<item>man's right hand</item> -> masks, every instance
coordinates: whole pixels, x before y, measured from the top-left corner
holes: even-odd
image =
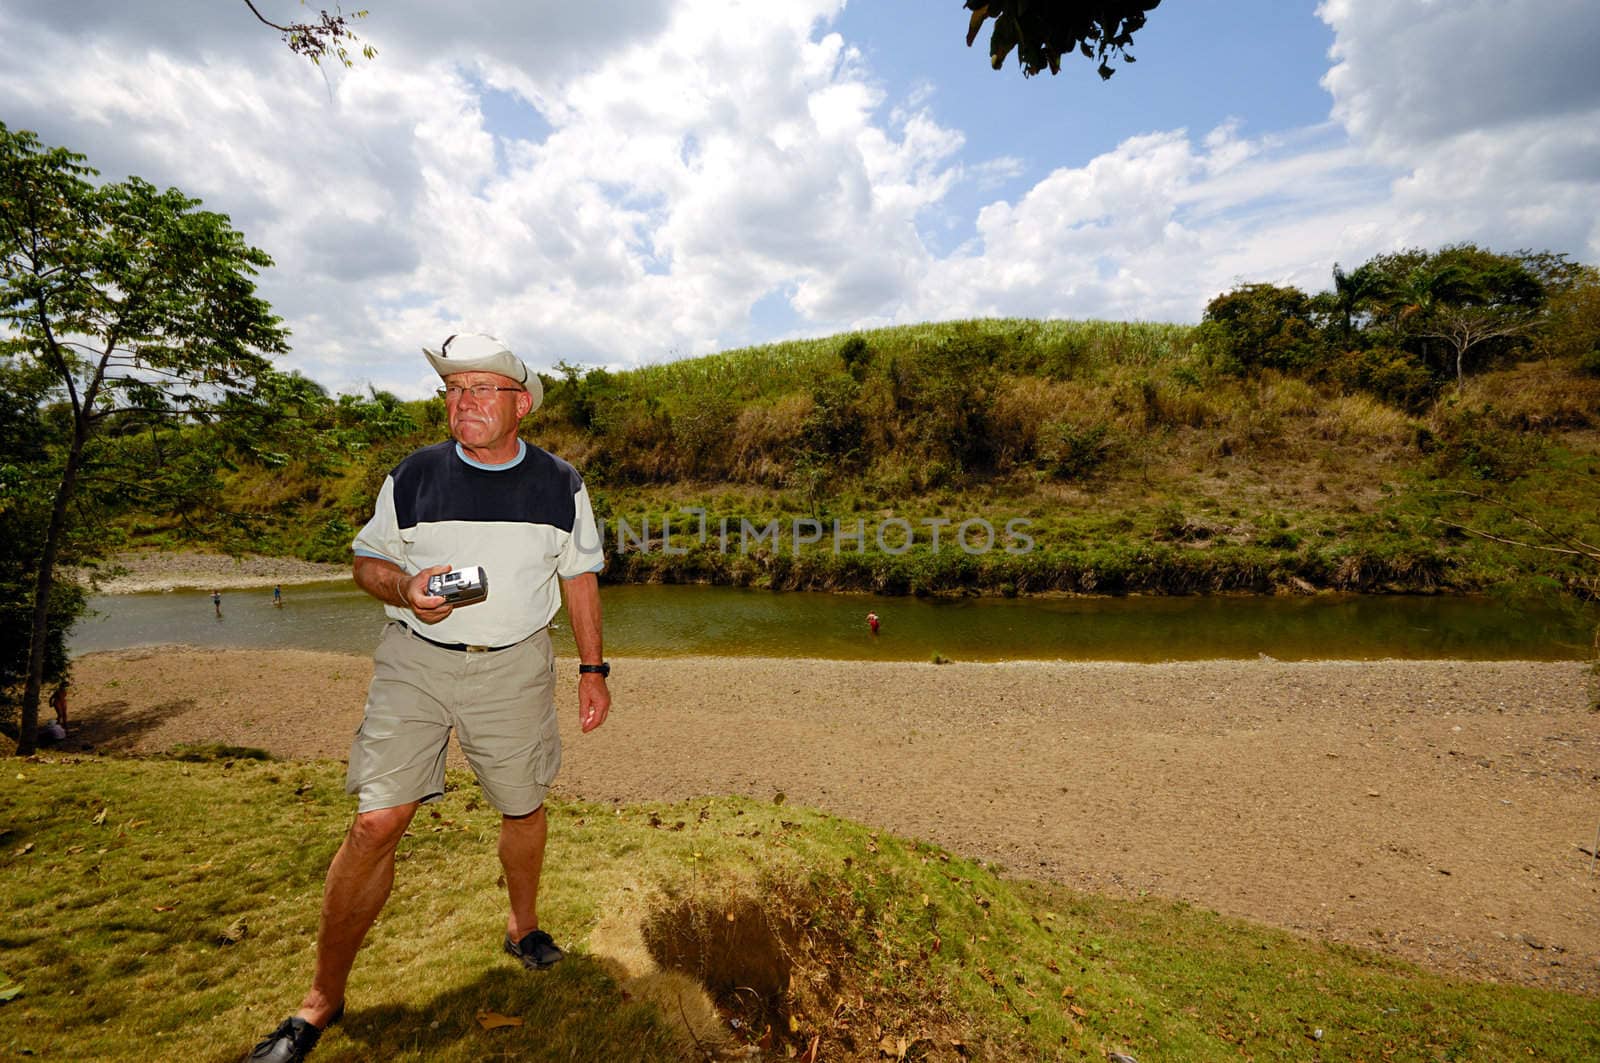
[[[452,566],[445,564],[426,568],[400,583],[400,594],[403,600],[402,605],[410,610],[422,623],[435,624],[450,614],[453,608],[443,596],[428,595],[427,583],[433,575],[449,572]]]

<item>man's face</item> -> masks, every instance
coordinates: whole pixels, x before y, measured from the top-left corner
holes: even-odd
[[[498,374],[483,372],[456,373],[444,378],[445,386],[465,388],[457,398],[446,398],[448,418],[452,436],[467,450],[495,451],[509,444],[516,434],[520,420],[532,407],[532,397],[511,379]],[[513,389],[495,391],[485,398],[478,398],[470,389],[484,386]]]

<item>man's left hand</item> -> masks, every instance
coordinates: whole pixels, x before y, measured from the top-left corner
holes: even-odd
[[[594,673],[580,674],[578,686],[580,722],[582,733],[589,733],[604,723],[608,715],[611,699],[604,676]]]

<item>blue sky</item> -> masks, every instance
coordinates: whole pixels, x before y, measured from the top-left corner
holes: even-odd
[[[969,51],[961,3],[923,0],[480,0],[470,5],[372,0],[361,33],[380,53],[350,70],[311,68],[230,0],[172,0],[155,8],[106,0],[0,0],[9,63],[0,71],[0,120],[84,153],[109,178],[133,173],[202,198],[277,260],[260,285],[294,333],[286,364],[339,391],[375,385],[411,397],[434,385],[418,346],[463,329],[496,333],[541,369],[562,361],[621,367],[754,343],[896,323],[991,315],[1196,321],[1208,298],[1246,280],[1325,287],[1330,268],[1388,250],[1469,240],[1500,249],[1547,248],[1600,262],[1600,75],[1590,53],[1600,34],[1600,5],[1588,0],[1165,0],[1135,40],[1133,63],[1103,83],[1086,60],[1034,79],[988,69],[983,38]],[[268,17],[301,17],[295,0],[263,0]]]

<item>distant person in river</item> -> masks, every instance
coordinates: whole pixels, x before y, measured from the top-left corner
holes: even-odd
[[[282,607],[282,599],[281,586],[275,585],[273,591],[273,603],[275,607],[280,608]]]
[[[880,621],[876,613],[869,612],[866,618],[871,634],[876,635],[879,633]]]
[[[212,603],[214,607],[216,617],[220,619],[222,617],[221,606],[221,595],[219,590],[214,589],[211,598]]]
[[[374,654],[374,670],[362,721],[349,753],[346,791],[358,798],[356,816],[327,873],[311,984],[298,1009],[258,1044],[248,1059],[265,1063],[292,1063],[307,1058],[328,1026],[344,1014],[347,981],[363,939],[381,912],[393,886],[397,847],[421,804],[439,799],[445,790],[445,753],[453,729],[488,803],[500,812],[498,851],[510,907],[500,947],[526,969],[548,969],[564,956],[537,916],[537,900],[548,825],[543,802],[561,764],[561,731],[554,703],[557,679],[549,626],[563,599],[579,657],[577,684],[579,726],[586,735],[604,722],[610,708],[597,576],[604,561],[588,491],[572,465],[519,438],[519,425],[542,401],[540,378],[499,340],[483,335],[456,335],[424,353],[444,384],[440,390],[452,439],[414,451],[389,472],[376,498],[373,515],[353,541],[355,583],[384,606],[389,621]],[[488,595],[456,601],[429,588],[430,578],[453,570],[481,566]],[[453,911],[460,897],[440,894],[431,903]]]

